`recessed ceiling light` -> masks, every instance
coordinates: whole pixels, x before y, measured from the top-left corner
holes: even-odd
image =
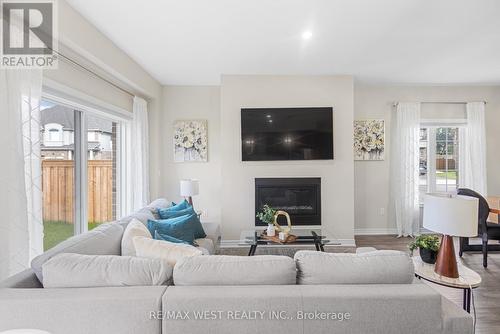
[[[311,38],[312,36],[312,32],[310,31],[304,31],[302,34],[302,38],[305,40],[307,40]]]

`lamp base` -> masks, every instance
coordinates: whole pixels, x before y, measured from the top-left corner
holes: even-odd
[[[441,244],[439,249],[435,266],[435,271],[437,274],[451,278],[458,278],[459,276],[457,263],[453,241],[453,237],[448,235],[443,235],[442,237]]]

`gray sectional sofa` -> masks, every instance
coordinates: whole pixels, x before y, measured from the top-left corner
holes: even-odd
[[[426,285],[414,281],[411,261],[406,254],[398,252],[370,252],[366,254],[332,254],[304,251],[298,252],[294,259],[278,256],[233,257],[212,255],[187,258],[177,263],[173,269],[173,285],[69,288],[43,288],[40,269],[44,262],[61,252],[100,255],[120,255],[120,242],[124,227],[133,216],[143,221],[154,215],[155,208],[165,205],[166,201],[158,200],[132,216],[65,241],[33,261],[33,269],[26,270],[0,283],[0,331],[23,328],[42,329],[54,334],[65,333],[118,333],[122,334],[143,333],[185,334],[194,333],[383,333],[473,333],[473,324],[471,316]],[[204,229],[217,249],[220,240],[218,224],[204,224]]]

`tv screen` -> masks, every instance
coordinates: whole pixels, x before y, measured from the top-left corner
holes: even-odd
[[[331,107],[312,107],[308,108],[247,108],[241,109],[242,161],[297,160],[322,160],[333,159],[333,112]]]

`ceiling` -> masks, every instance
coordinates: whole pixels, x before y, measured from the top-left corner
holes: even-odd
[[[500,1],[496,0],[314,0],[159,0],[155,1],[109,0],[66,0],[79,12],[162,84],[195,85],[219,85],[221,74],[272,74],[293,75],[298,74],[321,75],[348,74],[363,82],[389,83],[457,84],[462,83],[500,83]],[[309,39],[302,38],[305,31],[311,34]]]

